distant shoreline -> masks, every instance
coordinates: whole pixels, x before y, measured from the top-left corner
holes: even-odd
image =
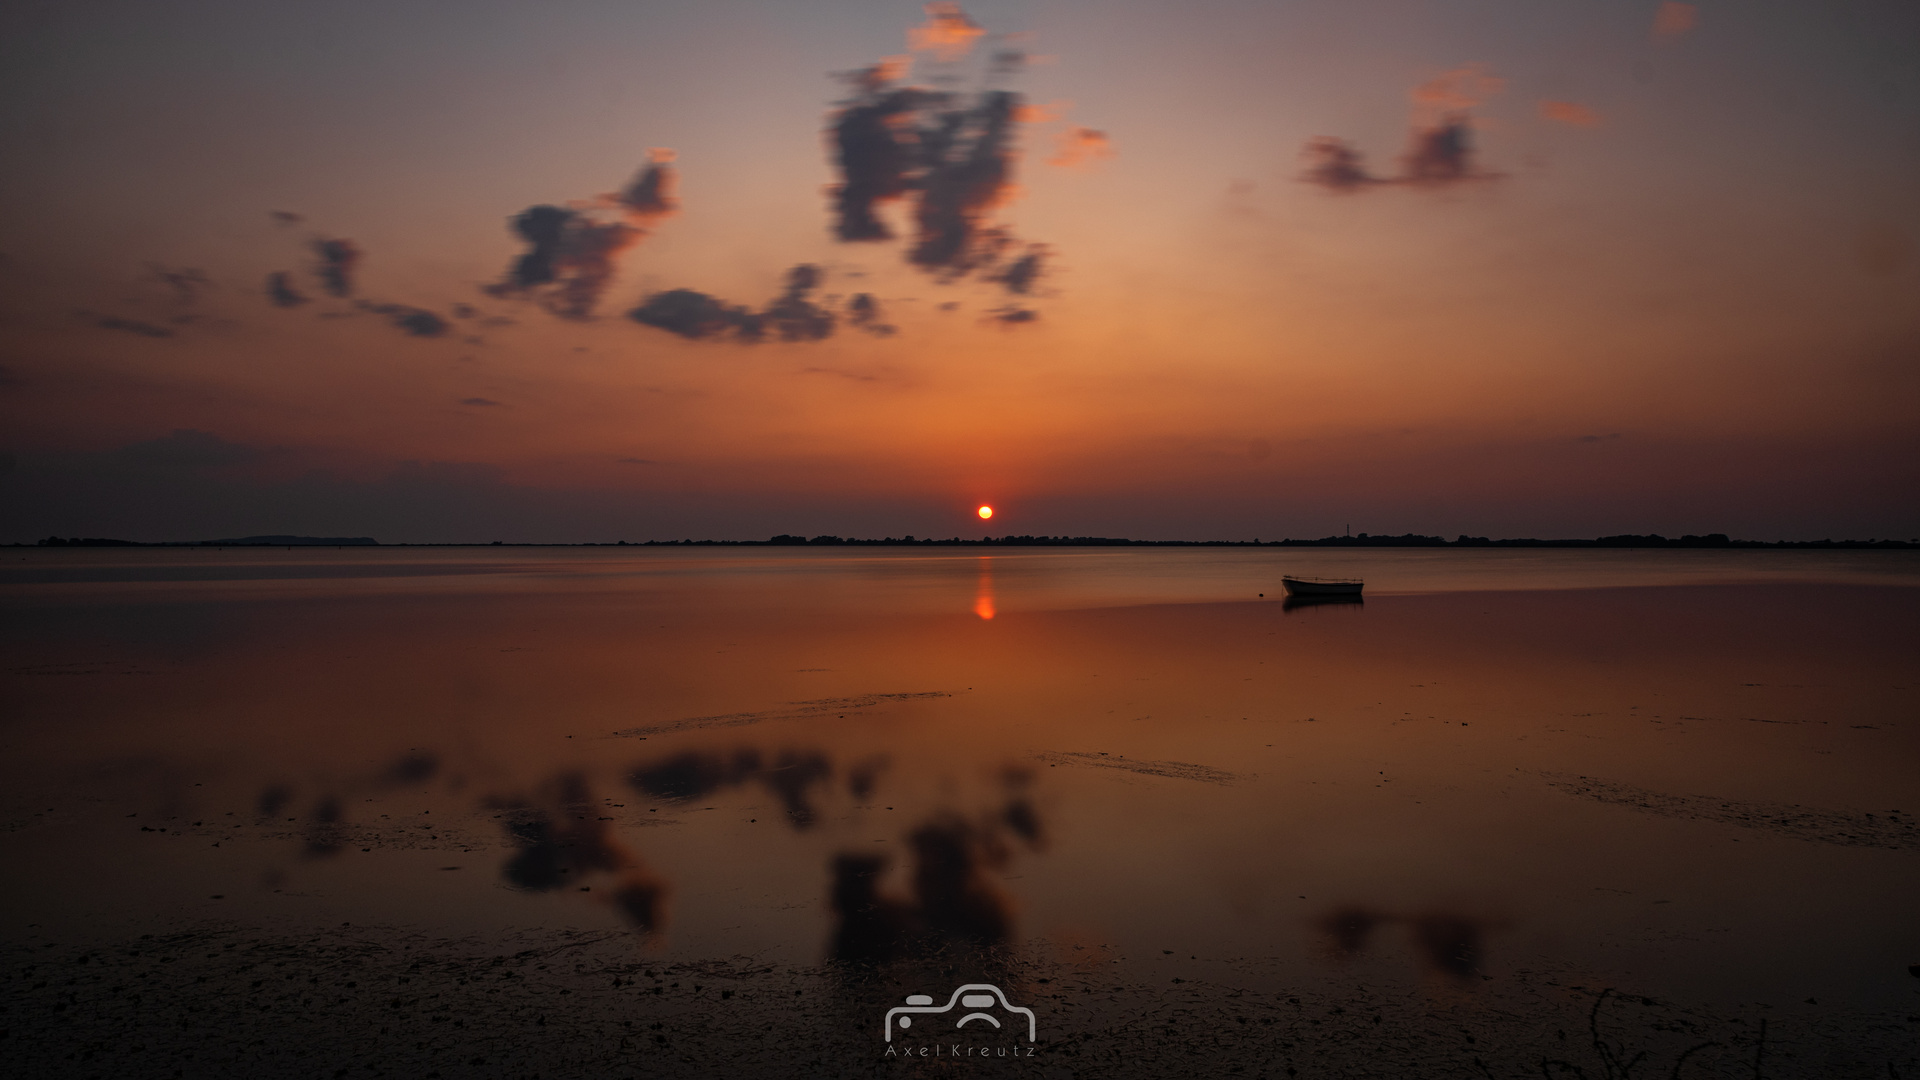
[[[764,540],[664,540],[557,543],[505,542],[381,543],[370,537],[336,537],[264,536],[216,540],[144,542],[115,539],[49,537],[32,544],[13,543],[11,547],[105,548],[122,547],[408,547],[785,547],[1187,547],[1478,548],[1870,550],[1920,550],[1920,541],[1874,539],[1767,541],[1733,539],[1719,533],[1671,538],[1655,534],[1626,534],[1588,539],[1493,539],[1463,535],[1454,540],[1408,533],[1396,536],[1362,534],[1314,539],[1250,540],[1140,540],[1119,538],[1013,535],[999,537],[931,539],[911,536],[863,539],[824,535],[811,537],[783,534]]]

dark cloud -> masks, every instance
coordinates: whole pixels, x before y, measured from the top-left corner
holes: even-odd
[[[303,215],[293,212],[281,210],[269,211],[270,218],[276,225],[285,226],[297,225],[305,220]]]
[[[311,248],[318,260],[315,272],[324,290],[330,295],[344,298],[353,292],[353,276],[363,256],[362,251],[351,240],[341,239],[316,238],[311,243]]]
[[[1029,244],[1026,252],[988,276],[988,280],[1003,285],[1010,293],[1028,296],[1046,271],[1046,263],[1049,248],[1042,244]]]
[[[1336,193],[1353,193],[1384,185],[1443,187],[1462,182],[1497,179],[1499,174],[1482,171],[1475,162],[1471,134],[1471,120],[1464,112],[1447,115],[1430,126],[1417,127],[1410,133],[1408,151],[1402,156],[1402,172],[1394,177],[1378,178],[1367,173],[1360,153],[1343,139],[1321,136],[1308,143],[1303,153],[1311,163],[1300,179]]]
[[[280,307],[292,307],[308,302],[308,298],[294,287],[291,275],[283,270],[269,273],[266,280],[267,295],[273,304]]]
[[[1467,117],[1456,115],[1431,128],[1413,132],[1408,153],[1403,157],[1404,173],[1402,179],[1406,183],[1433,186],[1481,177],[1474,168],[1472,146]]]
[[[849,322],[856,327],[875,336],[889,336],[897,332],[897,328],[885,322],[878,301],[869,293],[862,292],[852,295],[847,304]]]
[[[1381,181],[1367,173],[1362,155],[1345,140],[1336,137],[1322,136],[1309,141],[1302,154],[1311,162],[1302,179],[1331,191],[1344,193],[1358,191]]]
[[[171,268],[156,263],[148,265],[153,279],[173,289],[177,303],[183,306],[190,306],[198,300],[202,290],[210,286],[211,282],[204,272],[196,268]]]
[[[1440,188],[1464,181],[1494,179],[1498,175],[1480,170],[1474,162],[1471,134],[1471,109],[1503,91],[1506,82],[1475,63],[1441,73],[1412,89],[1409,95],[1413,110],[1408,150],[1401,158],[1401,175],[1381,179],[1367,173],[1360,153],[1343,139],[1325,136],[1311,140],[1303,150],[1311,165],[1300,179],[1334,192],[1353,193],[1388,183]]]
[[[770,303],[763,314],[765,324],[777,332],[784,342],[820,341],[832,335],[836,320],[831,312],[811,301],[810,295],[817,287],[823,275],[819,268],[810,264],[802,264],[789,269],[786,289],[780,297]]]
[[[175,332],[168,328],[141,321],[98,314],[82,310],[75,312],[75,316],[88,324],[101,329],[120,331],[151,338],[169,338],[174,336]]]
[[[739,342],[753,344],[765,341],[770,331],[786,342],[819,341],[831,336],[837,323],[834,314],[810,298],[825,276],[818,266],[802,263],[788,270],[786,290],[759,313],[691,289],[675,289],[653,294],[627,314],[634,321],[693,340],[716,340],[730,337]]]
[[[623,191],[573,207],[538,204],[509,219],[512,230],[529,245],[529,250],[514,260],[502,281],[484,290],[497,297],[537,297],[550,312],[566,318],[587,319],[614,277],[619,256],[646,235],[654,224],[677,211],[672,151],[657,149],[650,152],[650,162]],[[619,213],[618,220],[606,220],[606,213]]]
[[[358,306],[367,311],[386,316],[392,324],[410,335],[420,337],[440,337],[448,331],[451,324],[443,317],[429,310],[396,304],[359,301]]]
[[[1005,229],[987,225],[986,216],[1012,194],[1013,138],[1021,112],[1019,94],[995,89],[973,97],[896,84],[903,71],[896,65],[882,63],[849,76],[854,93],[831,118],[834,151],[841,182],[832,189],[835,237],[846,242],[891,240],[894,231],[877,214],[882,204],[909,199],[916,233],[907,255],[909,262],[949,280],[993,265],[1012,240]]]
[[[762,334],[760,319],[746,308],[727,304],[707,294],[688,289],[673,289],[650,295],[627,315],[634,321],[693,340],[717,339],[731,334],[744,341],[758,341]]]
[[[1040,316],[1038,311],[1013,305],[1005,305],[992,311],[986,316],[987,320],[1005,327],[1010,327],[1028,324],[1038,321]]]
[[[530,250],[515,260],[503,281],[485,289],[497,297],[524,296],[542,292],[544,305],[558,316],[586,319],[613,276],[617,256],[641,237],[641,230],[620,222],[598,223],[584,212],[551,205],[535,205],[511,219],[511,226],[530,246]]]
[[[908,257],[913,264],[950,276],[962,275],[993,262],[1006,244],[1005,232],[984,227],[984,216],[1009,194],[1013,153],[1012,143],[1018,95],[1007,91],[991,91],[972,107],[942,111],[937,122],[921,132],[922,171],[915,215],[917,235]]]
[[[657,148],[649,152],[650,162],[614,200],[637,226],[647,227],[676,212],[679,204],[675,194],[678,176],[671,166],[675,156],[673,151]]]
[[[900,199],[916,186],[917,165],[914,145],[907,131],[931,94],[916,88],[887,88],[891,69],[883,63],[851,77],[861,92],[834,116],[832,130],[841,183],[833,188],[836,238],[847,242],[880,241],[893,238],[893,231],[876,213],[881,204]]]
[[[494,400],[482,397],[471,397],[462,399],[459,404],[470,406],[486,407],[501,406],[502,403]]]

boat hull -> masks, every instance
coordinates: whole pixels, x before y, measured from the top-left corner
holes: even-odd
[[[1282,583],[1287,595],[1297,597],[1358,597],[1362,594],[1363,583],[1356,581],[1344,581],[1336,582],[1303,580],[1283,577]]]

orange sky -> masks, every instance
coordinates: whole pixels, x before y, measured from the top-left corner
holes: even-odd
[[[289,13],[207,2],[167,18],[136,4],[6,15],[10,81],[0,136],[13,162],[0,238],[0,542],[79,534],[155,540],[282,531],[417,541],[978,534],[974,505],[995,503],[994,532],[1181,538],[1315,536],[1340,531],[1554,535],[1725,531],[1758,538],[1920,534],[1920,376],[1919,74],[1896,46],[1916,17],[1895,3],[1824,13],[1681,4],[1423,7],[1019,4],[792,8],[745,1],[659,10],[479,5],[458,28],[368,6]],[[847,116],[895,90],[915,104],[881,126],[919,155],[944,117],[963,125],[961,145],[870,205],[893,238],[850,241],[836,201],[878,158],[840,139]],[[700,341],[629,316],[679,288],[712,297],[718,313]],[[516,261],[540,249],[508,220],[543,204],[571,222],[550,282]],[[619,201],[655,149],[678,184],[675,212]],[[358,248],[346,295],[329,296],[312,244],[334,238]],[[830,74],[911,56],[903,77],[867,97]],[[980,133],[999,90],[1025,101],[1003,145]],[[781,307],[790,267],[818,278]],[[1010,272],[1022,252],[1045,256],[1030,282]],[[959,255],[928,254],[952,229],[967,233]],[[305,301],[273,304],[269,274]]]

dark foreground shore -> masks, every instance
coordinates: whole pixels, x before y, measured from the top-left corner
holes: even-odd
[[[6,944],[2,1049],[12,1075],[47,1078],[228,1077],[537,1077],[541,1078],[994,1075],[1117,1077],[1578,1077],[1903,1078],[1920,1076],[1920,1015],[1864,1014],[1810,1003],[1711,1010],[1527,971],[1484,983],[1306,991],[1275,987],[1258,960],[1228,963],[1211,979],[1148,978],[1145,967],[1096,953],[1079,962],[950,957],[887,970],[770,967],[747,957],[700,963],[647,962],[628,932],[531,931],[490,940],[436,940],[405,932],[350,926],[286,937],[229,924],[102,945],[19,939]],[[990,976],[1037,1015],[1037,1041],[1007,1035],[979,1054],[970,1036],[881,1039],[886,1009],[916,990]]]

